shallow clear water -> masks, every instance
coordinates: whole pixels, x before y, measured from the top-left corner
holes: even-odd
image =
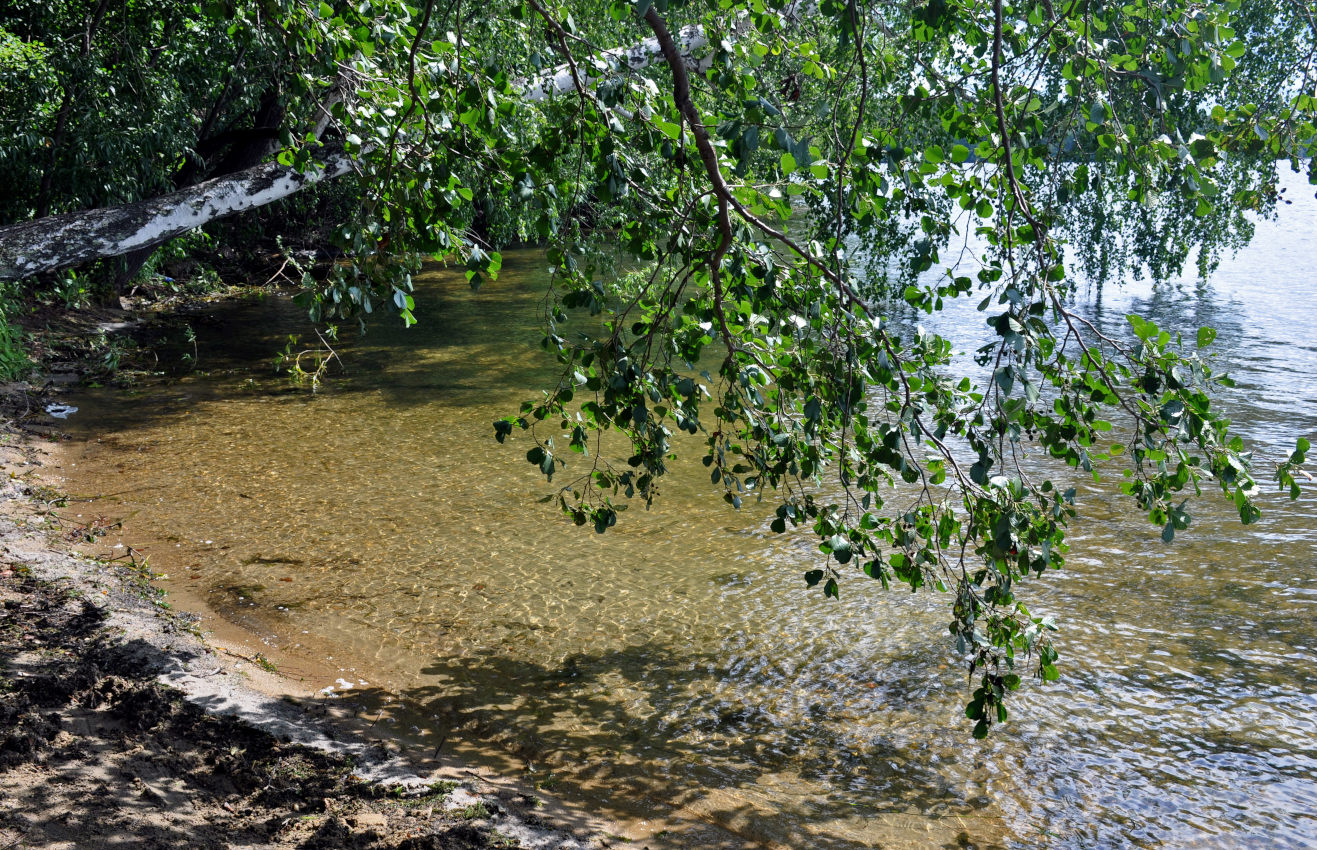
[[[947,642],[941,598],[882,590],[857,575],[835,603],[803,589],[799,574],[819,559],[808,541],[768,534],[769,511],[751,504],[735,513],[711,492],[695,444],[652,511],[634,508],[604,537],[573,526],[539,499],[549,491],[518,445],[497,446],[490,427],[554,373],[537,340],[542,266],[533,251],[509,254],[502,279],[473,296],[457,275],[430,275],[418,298],[423,325],[406,331],[384,324],[342,346],[349,372],[313,396],[271,375],[267,362],[289,332],[308,334],[298,310],[282,297],[219,307],[195,320],[201,373],[135,392],[86,391],[61,468],[71,492],[101,497],[77,511],[125,520],[121,540],[149,553],[175,590],[298,657],[334,656],[360,691],[388,690],[434,735],[504,753],[508,767],[556,777],[626,802],[632,812],[715,821],[755,840],[896,846],[1317,846],[1317,500],[1266,497],[1262,522],[1242,528],[1229,505],[1203,499],[1191,530],[1165,545],[1127,503],[1084,487],[1069,568],[1030,587],[1033,611],[1058,613],[1064,678],[1058,685],[1028,687],[1009,724],[985,742],[972,742],[962,709],[969,689]],[[1223,402],[1262,458],[1286,455],[1297,435],[1317,439],[1317,211],[1310,191],[1291,191],[1297,202],[1205,287],[1136,285],[1080,294],[1090,317],[1123,334],[1125,312],[1137,312],[1168,328],[1217,327],[1216,354],[1239,384]],[[970,304],[954,307],[932,325],[969,351],[977,346],[983,321]]]

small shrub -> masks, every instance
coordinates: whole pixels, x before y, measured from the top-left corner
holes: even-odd
[[[10,323],[8,317],[10,309],[7,304],[0,302],[0,380],[11,381],[20,379],[27,374],[32,364],[26,353],[23,343],[21,330]]]
[[[483,803],[479,801],[454,812],[455,817],[466,820],[478,820],[490,818],[490,813]]]

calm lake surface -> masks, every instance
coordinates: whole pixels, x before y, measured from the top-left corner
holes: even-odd
[[[962,712],[970,690],[946,637],[944,598],[882,590],[857,573],[836,603],[804,590],[800,574],[821,560],[809,540],[770,534],[771,508],[751,503],[736,513],[711,492],[693,442],[653,511],[632,508],[606,536],[574,527],[540,499],[549,491],[515,438],[497,446],[490,427],[554,374],[538,344],[544,263],[530,251],[508,254],[502,279],[473,296],[459,276],[436,271],[420,286],[418,327],[405,331],[386,322],[341,347],[348,371],[313,396],[272,375],[270,360],[290,333],[312,334],[286,297],[223,305],[195,318],[200,372],[134,391],[82,390],[67,426],[76,436],[60,461],[69,492],[99,498],[69,510],[125,521],[101,548],[122,542],[146,552],[172,592],[265,639],[284,664],[312,671],[349,700],[387,694],[407,709],[396,727],[412,726],[456,752],[496,753],[503,768],[585,796],[614,814],[720,825],[747,839],[795,846],[1210,847],[1317,847],[1317,501],[1310,490],[1297,502],[1267,493],[1262,521],[1243,528],[1230,505],[1206,495],[1190,530],[1166,545],[1129,502],[1084,485],[1068,568],[1028,587],[1031,610],[1058,615],[1063,679],[1055,685],[1029,684],[1006,727],[976,743]],[[1080,292],[1081,308],[1111,333],[1126,334],[1125,313],[1136,312],[1169,329],[1218,328],[1214,354],[1239,384],[1222,402],[1258,455],[1261,481],[1300,435],[1317,441],[1317,205],[1309,188],[1295,182],[1279,223],[1261,223],[1255,242],[1204,285],[1132,285]],[[953,308],[929,325],[970,352],[989,337],[971,303]]]

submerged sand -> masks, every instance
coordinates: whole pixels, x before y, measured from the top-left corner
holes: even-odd
[[[194,619],[174,612],[132,557],[107,563],[73,555],[71,544],[96,530],[60,521],[58,495],[41,486],[38,474],[50,447],[38,440],[5,433],[0,448],[0,694],[0,847],[397,848],[594,848],[614,844],[616,826],[574,810],[518,781],[467,767],[436,752],[399,751],[405,746],[373,734],[367,717],[354,722],[329,699],[279,697],[297,689],[259,666],[242,648],[203,642]]]

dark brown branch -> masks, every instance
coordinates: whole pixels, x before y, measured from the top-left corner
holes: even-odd
[[[676,44],[663,19],[651,5],[644,15],[644,19],[654,32],[664,57],[673,74],[674,101],[685,121],[690,127],[699,154],[713,188],[718,204],[717,220],[720,239],[710,258],[710,277],[713,289],[714,308],[730,359],[734,355],[735,345],[724,315],[721,266],[734,238],[729,213],[730,191],[722,175],[718,157],[699,113],[692,100],[689,74]]]
[[[38,190],[35,202],[36,217],[41,218],[49,214],[53,191],[53,178],[57,168],[59,155],[67,132],[68,121],[80,92],[75,80],[65,88],[55,127],[52,133],[47,162]],[[110,0],[101,0],[95,11],[89,18],[82,35],[81,59],[86,60],[90,55],[95,34],[103,21],[108,9]]]

